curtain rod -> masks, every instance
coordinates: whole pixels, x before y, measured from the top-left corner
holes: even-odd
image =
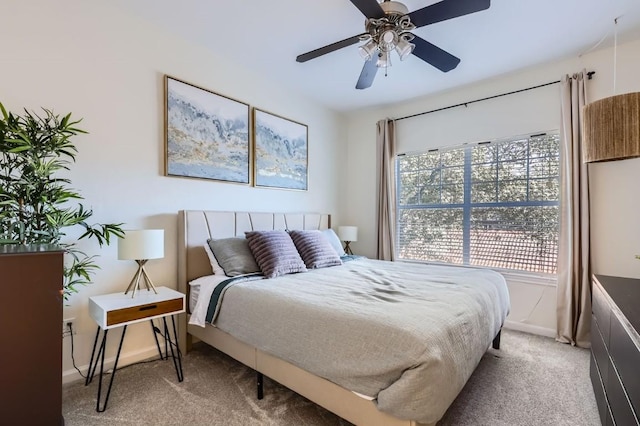
[[[449,106],[427,111],[414,114],[394,119],[393,121],[398,121],[445,110],[462,106],[467,106],[470,104],[500,97],[514,94],[535,89],[555,84],[560,83],[560,80],[550,82],[530,87],[509,92],[478,99],[457,104]],[[588,80],[592,79],[592,76],[597,72],[593,71],[587,72]]]

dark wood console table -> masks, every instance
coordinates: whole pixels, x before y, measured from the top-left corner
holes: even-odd
[[[599,275],[593,275],[592,300],[593,305],[591,339],[591,364],[590,373],[602,425],[639,425],[640,407],[640,331],[640,279],[625,278]]]

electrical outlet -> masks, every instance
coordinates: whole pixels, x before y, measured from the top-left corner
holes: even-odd
[[[69,325],[70,324],[74,325],[75,318],[66,318],[68,319],[63,319],[62,328],[62,336],[63,338],[71,335],[71,331]],[[76,335],[77,331],[74,326],[72,329],[73,330],[73,334]]]

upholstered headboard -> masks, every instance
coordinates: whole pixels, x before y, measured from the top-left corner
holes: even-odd
[[[209,238],[227,238],[237,236],[244,236],[244,231],[261,230],[327,229],[331,227],[330,215],[317,213],[281,213],[213,211],[193,210],[180,210],[178,216],[178,290],[188,295],[189,290],[188,282],[196,278],[212,273],[209,261],[203,246]]]

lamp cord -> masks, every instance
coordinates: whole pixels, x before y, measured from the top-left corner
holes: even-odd
[[[73,327],[71,323],[67,325],[70,333],[71,345],[71,355],[72,363],[73,367],[77,370],[81,377],[86,379],[86,376],[82,372],[77,366],[75,361],[74,352],[74,340]],[[171,341],[165,333],[164,333],[154,324],[153,328],[155,332],[161,335],[170,345],[176,349],[178,358],[182,356],[179,346]],[[168,359],[168,354],[165,354],[165,358],[154,358],[147,360],[140,361],[123,366],[117,369],[120,370],[137,365],[142,364],[151,363],[159,361]],[[108,375],[111,371],[109,370],[104,372],[104,375]]]
[[[74,356],[74,342],[73,327],[71,323],[70,322],[67,326],[69,330],[70,334],[71,344],[71,355],[72,363],[73,367],[77,370],[81,377],[86,379],[86,377],[76,365],[75,359]]]

